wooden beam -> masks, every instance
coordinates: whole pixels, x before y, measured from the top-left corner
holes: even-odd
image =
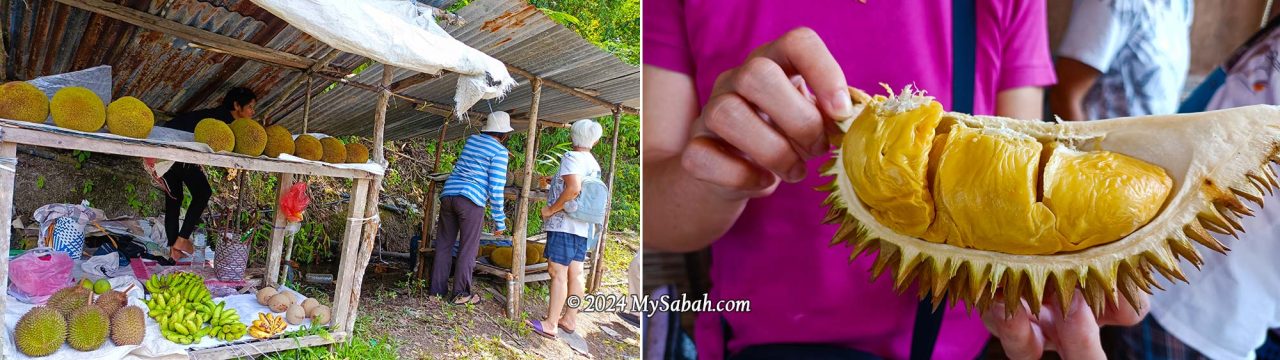
[[[12,221],[14,214],[13,208],[15,193],[14,185],[17,167],[17,143],[6,141],[0,143],[0,168],[0,184],[0,253],[5,255],[0,257],[0,289],[8,289],[9,271],[9,253],[12,236]],[[8,332],[0,332],[0,343],[10,343]],[[4,309],[7,305],[6,297],[0,297],[0,309]],[[6,346],[5,350],[0,350],[0,357],[8,357],[8,351]],[[5,321],[3,312],[0,312],[0,324]],[[0,133],[0,139],[7,139],[7,133]]]
[[[439,74],[419,73],[393,83],[390,87],[393,92],[397,92],[405,89],[409,87],[429,82],[442,76]]]
[[[73,150],[78,150],[137,157],[162,159],[197,164],[256,171],[286,173],[346,178],[373,178],[374,174],[367,171],[311,164],[261,157],[250,157],[238,154],[220,153],[211,153],[182,148],[154,141],[128,140],[109,138],[95,134],[70,134],[52,130],[38,129],[31,125],[14,120],[0,119],[0,128],[6,141],[23,144]]]
[[[311,86],[310,80],[313,78],[305,73],[293,80],[277,98],[261,112],[263,115],[261,119],[272,125],[280,120],[275,117],[280,109],[284,108],[284,104],[301,85],[306,82],[308,86],[307,91],[310,96]],[[313,72],[318,71],[326,67],[334,61],[342,52],[336,49],[331,49],[328,53],[313,65],[308,68],[307,72]],[[310,98],[308,96],[305,100],[309,102]]]
[[[348,332],[340,331],[330,332],[331,339],[326,339],[318,335],[311,335],[294,338],[282,338],[256,341],[207,349],[195,350],[189,353],[190,358],[196,360],[217,360],[243,358],[253,358],[259,355],[294,349],[331,344],[346,341],[348,337]]]
[[[358,256],[355,262],[356,267],[356,274],[364,274],[372,254],[380,227],[379,210],[379,197],[383,176],[375,178],[365,194],[353,193],[353,196],[363,196],[367,198],[363,215],[364,227],[359,246]],[[386,166],[384,143],[384,135],[386,112],[392,92],[388,90],[392,80],[396,67],[384,65],[382,76],[382,89],[375,113],[374,124],[374,142],[371,156],[374,163]],[[348,298],[350,311],[345,320],[345,324],[340,324],[342,329],[353,329],[359,304],[362,285],[362,281],[357,281],[353,284],[351,292],[352,296]]]
[[[100,0],[54,0],[60,3],[95,13],[146,29],[167,34],[234,56],[289,68],[301,70],[310,68],[316,61],[311,59],[225,36],[196,28],[128,7]]]
[[[270,239],[268,255],[267,272],[264,280],[267,284],[276,285],[282,282],[280,274],[282,270],[282,255],[284,247],[285,228],[288,222],[287,218],[283,211],[280,210],[277,202],[273,225],[273,230]],[[286,173],[279,173],[279,185],[277,200],[287,194],[294,181],[294,175]]]
[[[556,90],[582,99],[600,106],[612,109],[617,108],[628,114],[639,114],[638,109],[630,107],[612,103],[570,86],[546,79],[540,79],[544,84]],[[511,72],[529,79],[534,79],[538,78],[535,74],[508,64],[507,69]]]
[[[351,197],[350,205],[347,215],[346,227],[342,240],[339,269],[334,297],[332,304],[333,315],[331,323],[339,331],[353,331],[349,321],[354,319],[355,310],[351,308],[351,299],[360,295],[352,292],[354,284],[362,281],[362,273],[358,273],[356,264],[361,233],[364,228],[364,222],[355,217],[362,216],[366,208],[365,203],[366,197],[362,195],[367,193],[372,181],[367,179],[361,179],[356,181],[350,191]]]
[[[513,243],[513,258],[524,259],[526,252],[528,210],[530,201],[529,197],[535,160],[537,132],[537,121],[531,121],[528,126],[527,136],[525,140],[525,167],[524,178],[521,189],[514,227],[512,231]],[[520,300],[523,292],[525,272],[525,265],[523,261],[512,261],[512,272],[516,278],[508,298],[507,312],[510,319],[520,319]],[[532,100],[530,110],[530,119],[536,120],[540,101],[542,86],[542,78],[532,78]]]
[[[593,252],[593,263],[591,271],[591,278],[587,293],[591,293],[596,291],[604,274],[603,263],[605,248],[604,244],[608,233],[609,218],[611,213],[612,201],[606,205],[605,223]],[[613,113],[614,127],[612,136],[611,155],[606,183],[607,187],[613,192],[614,179],[617,172],[617,151],[620,132],[620,122],[622,113],[620,108],[615,108]]]

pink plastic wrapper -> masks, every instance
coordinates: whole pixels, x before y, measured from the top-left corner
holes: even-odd
[[[26,252],[10,261],[9,267],[10,284],[9,293],[19,300],[28,303],[35,304],[44,303],[48,297],[69,283],[74,263],[66,253],[53,251],[48,248],[37,248]]]
[[[280,201],[279,208],[286,216],[289,222],[300,222],[304,211],[308,204],[310,199],[306,192],[307,190],[307,183],[299,182],[293,184],[289,191],[281,197]]]

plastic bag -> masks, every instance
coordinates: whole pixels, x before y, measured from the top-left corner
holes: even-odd
[[[43,303],[47,298],[70,282],[74,263],[67,254],[44,247],[30,250],[10,261],[9,267],[10,284],[9,293],[19,300],[28,303],[34,304]]]
[[[288,222],[300,222],[304,211],[308,204],[310,199],[306,192],[308,187],[305,183],[299,182],[293,184],[289,191],[281,197],[279,206],[281,211],[285,214]]]

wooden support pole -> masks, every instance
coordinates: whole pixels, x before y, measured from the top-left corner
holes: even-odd
[[[374,248],[380,226],[379,211],[379,196],[383,176],[378,176],[373,180],[371,185],[364,194],[366,201],[363,218],[364,226],[359,244],[358,257],[355,262],[356,281],[351,286],[351,295],[348,299],[350,311],[344,321],[339,325],[341,329],[345,330],[354,328],[362,285],[361,279],[366,269]],[[395,68],[384,64],[382,78],[382,91],[376,108],[374,122],[374,141],[372,155],[372,161],[384,167],[388,164],[385,159],[384,136],[386,113],[392,93],[389,89]],[[360,196],[361,193],[353,193],[353,196]]]
[[[285,214],[279,207],[278,200],[288,192],[294,181],[294,174],[280,173],[279,185],[276,208],[273,224],[273,230],[271,235],[267,263],[266,275],[264,282],[269,285],[275,286],[282,282],[282,260],[283,244],[285,235],[285,228],[288,222]]]
[[[426,210],[423,214],[422,229],[417,256],[417,268],[415,272],[418,278],[425,279],[429,277],[429,270],[426,264],[426,250],[431,243],[436,221],[435,213],[437,200],[435,195],[437,181],[430,181],[426,195],[426,204],[422,207]],[[434,160],[431,166],[431,170],[428,174],[433,174],[438,171],[443,147],[448,128],[448,117],[441,125],[434,153]]]
[[[0,81],[4,81],[7,80],[8,57],[6,51],[5,42],[7,30],[7,19],[0,19],[5,21],[0,21]]]
[[[591,293],[596,291],[604,274],[603,263],[605,248],[604,244],[608,233],[609,218],[611,213],[612,201],[606,206],[605,223],[604,227],[601,231],[600,236],[593,251],[593,255],[591,273],[591,279],[586,293]],[[614,126],[612,138],[611,155],[606,183],[611,192],[613,192],[614,179],[617,172],[617,158],[618,144],[620,132],[620,123],[622,112],[620,106],[615,108],[613,112]]]
[[[340,257],[339,271],[336,281],[336,287],[332,309],[334,314],[330,324],[338,331],[344,331],[350,333],[352,329],[348,318],[354,320],[354,311],[351,307],[351,297],[358,297],[358,293],[352,293],[354,284],[360,282],[363,274],[356,272],[359,240],[364,227],[364,222],[358,219],[366,209],[366,197],[362,195],[367,193],[373,180],[365,179],[357,179],[350,192],[352,195],[342,242]]]
[[[638,109],[618,104],[614,104],[599,98],[582,90],[550,80],[542,79],[528,71],[516,67],[511,65],[507,65],[508,71],[531,80],[536,79],[548,86],[563,93],[574,96],[597,105],[613,109],[621,109],[624,113],[633,114],[638,114]],[[531,115],[530,118],[535,117]]]
[[[9,269],[9,253],[12,234],[13,207],[15,191],[14,185],[17,167],[17,144],[10,142],[0,142],[0,168],[0,184],[0,254],[5,255],[0,257],[0,289],[8,289]],[[8,332],[0,332],[0,344],[6,344],[10,343]],[[0,297],[0,309],[6,308],[6,297]],[[6,346],[5,350],[0,350],[0,357],[8,357],[8,351]],[[0,323],[5,323],[4,314],[0,311]]]
[[[512,231],[513,247],[513,259],[525,259],[526,249],[529,198],[535,160],[537,132],[537,115],[541,96],[542,78],[533,78],[532,83],[533,94],[530,111],[530,120],[525,145],[525,169],[514,227]],[[512,272],[515,277],[515,282],[508,295],[508,318],[515,319],[520,319],[520,301],[523,291],[525,275],[525,261],[512,261]]]

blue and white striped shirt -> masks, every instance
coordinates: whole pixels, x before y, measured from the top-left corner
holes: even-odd
[[[468,138],[450,176],[446,181],[441,196],[463,196],[479,206],[484,207],[487,202],[490,207],[489,211],[498,231],[505,230],[504,198],[509,152],[496,138],[485,134],[475,134]]]

